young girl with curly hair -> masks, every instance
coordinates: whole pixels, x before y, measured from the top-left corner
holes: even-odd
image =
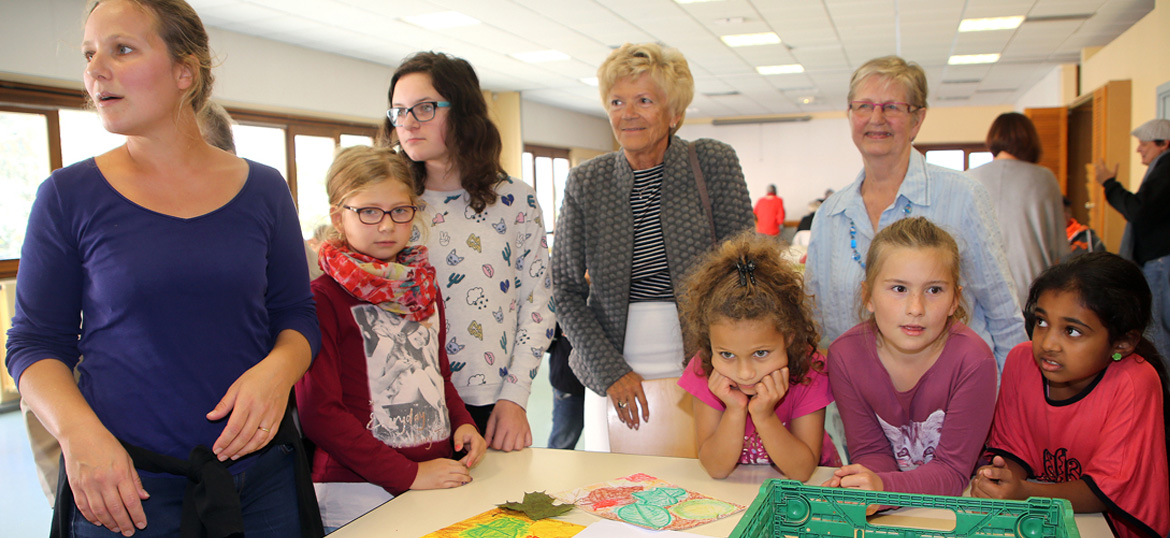
[[[720,248],[708,254],[686,281],[681,308],[688,348],[700,350],[688,364],[678,383],[698,400],[694,408],[696,440],[700,462],[713,478],[725,478],[740,464],[773,464],[790,479],[807,480],[818,464],[838,465],[835,449],[824,431],[824,409],[832,400],[829,384],[823,372],[823,358],[815,350],[819,338],[800,274],[782,258],[776,241],[747,231],[723,244]]]

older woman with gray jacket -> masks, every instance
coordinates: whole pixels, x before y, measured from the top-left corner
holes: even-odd
[[[621,150],[592,159],[571,170],[558,219],[552,259],[552,270],[559,322],[574,347],[569,364],[588,389],[585,408],[585,449],[608,451],[606,405],[613,405],[623,423],[633,430],[651,417],[642,387],[643,379],[677,377],[693,350],[684,350],[676,303],[683,277],[703,252],[718,242],[754,225],[750,200],[736,153],[730,146],[707,138],[689,142],[675,136],[693,95],[694,83],[685,59],[678,51],[653,44],[624,45],[612,53],[598,71],[600,93]]]

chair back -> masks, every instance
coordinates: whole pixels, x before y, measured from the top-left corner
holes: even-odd
[[[611,452],[630,454],[693,458],[697,457],[692,403],[693,397],[677,384],[679,377],[643,380],[643,390],[647,399],[651,420],[641,423],[638,430],[629,429],[619,418],[611,399],[607,406],[607,420]]]

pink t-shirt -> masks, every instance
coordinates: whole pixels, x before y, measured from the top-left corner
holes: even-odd
[[[1108,366],[1098,378],[1080,394],[1065,400],[1052,400],[1047,397],[1047,384],[1034,360],[1030,341],[1015,347],[1007,356],[989,447],[990,451],[1015,460],[1027,470],[1030,478],[1050,482],[1063,482],[1083,479],[1108,509],[1106,513],[1118,535],[1124,538],[1167,535],[1170,530],[1170,498],[1161,384],[1155,369],[1138,355],[1132,355]]]
[[[791,384],[787,393],[776,408],[776,415],[787,428],[791,420],[825,408],[833,400],[825,374],[810,369],[806,376],[807,383]],[[677,384],[704,404],[721,411],[725,409],[724,404],[709,389],[707,376],[703,374],[700,359],[698,354],[689,361]],[[767,464],[772,463],[757,432],[750,414],[746,419],[743,449],[738,463],[745,464]],[[833,443],[826,433],[822,446],[820,464],[826,466],[840,466],[840,461]],[[814,353],[814,361],[823,364],[823,357]]]

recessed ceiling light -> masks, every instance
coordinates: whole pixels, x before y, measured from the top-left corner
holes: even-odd
[[[814,96],[807,96],[805,97],[800,98],[800,103],[805,105],[812,104],[817,100]]]
[[[433,30],[475,25],[480,24],[479,20],[455,11],[447,11],[416,15],[402,17],[405,21],[420,27]]]
[[[755,46],[760,45],[777,44],[781,43],[780,37],[773,32],[767,32],[763,33],[743,34],[727,35],[721,36],[722,41],[730,47]]]
[[[521,52],[509,55],[515,59],[529,63],[541,63],[568,60],[570,56],[562,52],[555,50],[544,50],[540,51]]]
[[[757,72],[762,75],[769,75],[792,74],[805,72],[802,64],[786,64],[782,65],[760,66],[756,68]]]
[[[998,61],[1001,55],[997,53],[995,54],[986,54],[958,55],[950,56],[948,60],[948,65],[962,65],[979,64],[994,63]]]
[[[587,77],[578,79],[583,83],[590,86],[599,87],[599,81],[598,77]]]
[[[1010,16],[1008,17],[978,18],[963,19],[960,24],[958,32],[969,32],[999,30],[1014,29],[1021,25],[1025,18],[1024,16]]]

